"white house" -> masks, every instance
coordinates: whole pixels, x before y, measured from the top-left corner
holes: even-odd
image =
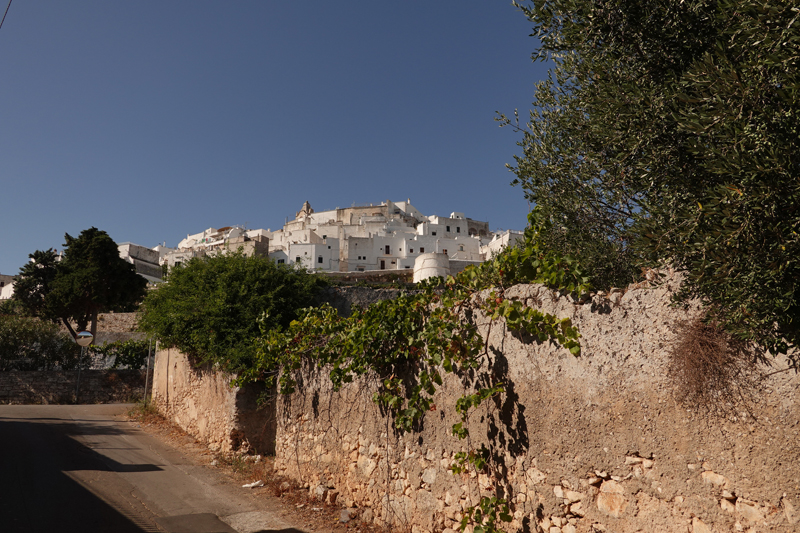
[[[14,280],[14,276],[0,274],[0,300],[10,299],[13,295]]]
[[[134,265],[136,272],[143,277],[150,283],[157,283],[162,281],[162,269],[159,262],[160,256],[157,250],[127,242],[117,245],[121,258]]]
[[[255,230],[252,236],[248,235],[244,228],[237,226],[228,226],[219,229],[209,228],[203,232],[191,235],[180,241],[176,249],[172,249],[159,246],[155,248],[160,255],[160,262],[171,267],[184,263],[194,257],[209,256],[226,251],[235,251],[240,248],[246,255],[267,255],[269,242],[263,230]]]
[[[296,263],[310,269],[326,271],[341,271],[398,270],[413,269],[416,258],[421,254],[432,253],[444,254],[451,260],[464,263],[485,261],[487,255],[481,246],[488,246],[497,239],[489,230],[488,222],[474,221],[458,211],[447,217],[425,216],[408,201],[402,202],[387,201],[378,205],[360,206],[317,212],[306,201],[294,220],[288,221],[281,230],[250,230],[245,235],[251,238],[261,237],[269,239],[269,255],[280,263]]]

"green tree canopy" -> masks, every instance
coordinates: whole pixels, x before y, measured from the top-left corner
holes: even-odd
[[[55,250],[37,251],[29,256],[33,260],[21,268],[14,289],[14,299],[20,302],[27,312],[45,319],[62,322],[74,337],[75,331],[70,322],[75,321],[78,331],[86,329],[91,322],[91,333],[96,334],[97,313],[105,311],[132,311],[145,295],[147,281],[136,273],[132,265],[120,258],[117,246],[107,233],[93,227],[83,231],[77,238],[66,234],[63,257],[59,262]]]
[[[254,341],[260,333],[260,327],[267,329],[286,327],[296,318],[298,310],[311,306],[318,289],[325,284],[324,278],[290,266],[278,264],[266,257],[246,256],[240,252],[193,259],[170,270],[167,281],[151,292],[144,301],[140,327],[156,336],[164,346],[177,348],[200,362],[219,364],[222,369],[236,371],[246,367],[252,363],[255,352]]]
[[[800,339],[798,304],[800,229],[800,16],[795,0],[533,0],[520,5],[542,43],[533,59],[554,61],[550,78],[536,85],[534,106],[521,143],[523,153],[512,168],[527,196],[552,223],[544,237],[548,244],[580,258],[597,287],[633,281],[639,267],[669,263],[686,273],[683,296],[700,297],[733,334],[776,352],[785,352]]]

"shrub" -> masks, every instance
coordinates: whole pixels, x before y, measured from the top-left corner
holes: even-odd
[[[251,365],[255,354],[254,341],[259,334],[261,325],[267,329],[286,326],[297,317],[298,310],[312,305],[318,289],[326,283],[323,278],[289,265],[280,265],[266,257],[248,257],[240,252],[194,259],[185,264],[171,269],[168,281],[149,293],[144,302],[140,328],[156,336],[164,346],[178,348],[199,363],[212,363],[224,370],[238,371]]]
[[[18,371],[68,369],[75,368],[80,354],[80,348],[69,335],[62,331],[54,324],[34,318],[9,315],[0,315],[0,371]]]
[[[98,362],[104,362],[113,356],[114,360],[112,368],[142,369],[146,366],[147,358],[150,346],[148,340],[139,340],[131,339],[124,341],[117,341],[100,346],[94,345],[90,347],[90,356]]]

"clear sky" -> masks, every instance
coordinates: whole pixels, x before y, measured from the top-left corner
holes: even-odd
[[[408,198],[422,213],[444,215],[457,210],[476,220],[488,220],[492,229],[524,229],[528,205],[521,189],[509,186],[513,176],[503,165],[512,162],[520,135],[495,123],[495,111],[528,113],[535,81],[546,76],[546,67],[529,60],[536,43],[526,18],[506,0],[430,1],[318,0],[203,1],[13,0],[0,37],[0,274],[16,274],[34,249],[62,248],[65,233],[76,235],[92,225],[108,232],[116,242],[175,246],[184,236],[213,227],[246,224],[249,229],[279,227],[307,201],[317,210]],[[0,15],[8,2],[0,0]]]

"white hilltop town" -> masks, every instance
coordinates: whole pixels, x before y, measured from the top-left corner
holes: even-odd
[[[355,272],[414,269],[417,258],[427,254],[439,254],[449,262],[453,271],[462,270],[466,265],[485,261],[505,247],[522,239],[522,232],[510,230],[494,233],[490,231],[488,222],[478,221],[465,217],[464,213],[454,212],[448,217],[426,216],[410,204],[410,200],[396,202],[388,201],[375,205],[356,206],[317,212],[306,201],[293,219],[277,231],[260,229],[250,230],[237,226],[208,229],[201,233],[189,235],[179,243],[176,249],[164,250],[161,261],[171,267],[194,257],[242,247],[246,254],[267,255],[278,263],[293,263],[309,269],[325,272]]]
[[[381,203],[316,212],[306,200],[293,220],[288,220],[279,230],[261,229],[248,230],[241,226],[209,228],[202,232],[188,235],[174,248],[167,247],[165,243],[151,248],[127,242],[118,245],[121,257],[135,266],[137,272],[152,283],[162,282],[163,264],[173,268],[192,259],[240,249],[247,255],[267,256],[282,264],[292,263],[314,271],[329,272],[352,272],[414,270],[414,281],[433,275],[455,274],[471,264],[477,264],[489,259],[507,246],[515,244],[523,238],[522,231],[508,230],[491,233],[489,223],[468,218],[462,212],[452,212],[449,217],[422,214],[409,200],[398,202],[386,201]],[[13,293],[13,276],[0,276],[0,299],[10,298]]]

